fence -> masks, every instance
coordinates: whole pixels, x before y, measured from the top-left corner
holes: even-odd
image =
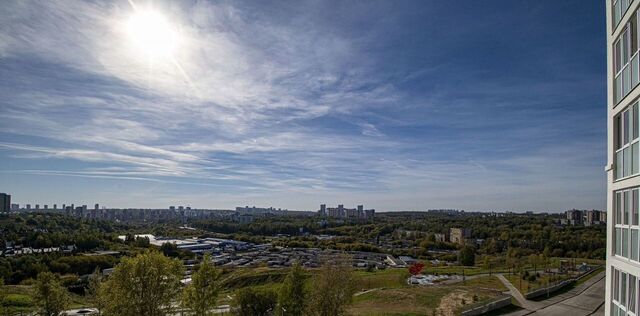
[[[488,312],[505,307],[511,305],[512,298],[511,295],[503,295],[488,302],[482,303],[479,305],[474,305],[465,310],[461,312],[461,316],[472,316],[481,315]]]
[[[599,271],[599,268],[592,268],[591,270],[577,277],[565,280],[559,283],[546,287],[534,290],[523,295],[527,299],[531,299],[550,294],[578,281],[583,278],[594,273],[594,272]]]

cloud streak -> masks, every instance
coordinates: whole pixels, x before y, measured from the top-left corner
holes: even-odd
[[[516,44],[510,45],[493,36],[505,21],[470,21],[461,29],[445,4],[388,7],[384,2],[370,4],[366,10],[358,4],[341,4],[339,11],[329,4],[306,1],[281,7],[276,4],[219,1],[173,2],[156,1],[152,4],[178,26],[182,45],[174,57],[176,62],[149,63],[127,40],[123,25],[132,11],[128,2],[25,1],[5,4],[0,15],[0,77],[7,78],[0,83],[0,117],[0,172],[14,180],[35,184],[34,176],[50,179],[81,178],[95,190],[85,192],[116,206],[144,195],[143,206],[161,206],[173,193],[178,200],[214,207],[262,203],[298,209],[314,209],[318,203],[367,203],[380,209],[417,209],[440,207],[558,210],[579,205],[604,206],[604,198],[594,198],[602,188],[600,172],[604,154],[603,111],[595,109],[605,102],[599,79],[603,69],[584,68],[571,77],[560,71],[569,56],[552,56],[546,61],[535,61],[543,75],[513,66],[506,78],[499,65],[511,60],[491,50],[495,44],[525,57]],[[35,195],[24,187],[0,187],[27,201],[56,192],[50,185]],[[597,25],[585,22],[571,36],[577,49]],[[524,23],[554,22],[547,16],[525,14]],[[443,38],[444,31],[432,28],[435,21],[460,39]],[[515,12],[530,12],[523,4],[509,9]],[[111,183],[129,187],[128,191],[112,190]],[[551,36],[553,29],[534,29],[542,35]],[[575,158],[566,148],[579,152],[584,159]],[[589,191],[585,201],[568,197],[580,196]],[[581,187],[571,186],[571,181],[581,181]],[[488,43],[472,40],[484,36]]]

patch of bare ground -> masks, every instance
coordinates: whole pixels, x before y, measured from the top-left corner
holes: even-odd
[[[445,316],[455,315],[455,311],[459,309],[462,306],[471,302],[473,298],[470,296],[468,291],[458,289],[448,294],[441,298],[440,303],[436,310],[436,315],[440,315]]]

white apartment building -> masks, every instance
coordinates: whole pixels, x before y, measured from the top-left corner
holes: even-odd
[[[638,48],[640,29],[640,0],[607,0],[607,85],[608,89],[607,122],[608,129],[607,164],[607,268],[605,310],[605,315],[638,315],[640,304],[640,227],[639,220],[640,156],[640,112],[638,101],[640,94],[640,66]]]

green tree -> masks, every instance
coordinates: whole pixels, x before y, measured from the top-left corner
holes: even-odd
[[[178,257],[179,255],[179,251],[177,246],[175,243],[165,242],[160,246],[160,250],[165,256],[172,257]]]
[[[262,316],[273,315],[277,302],[277,295],[274,291],[266,289],[258,289],[251,287],[245,287],[236,291],[233,303],[234,309],[234,314],[240,316]]]
[[[99,299],[105,303],[104,310],[105,314],[117,316],[127,316],[142,315],[155,316],[164,315],[171,310],[172,301],[179,295],[183,271],[181,262],[177,260],[168,258],[155,251],[149,251],[132,258],[123,258],[109,277],[100,287],[99,294]]]
[[[205,255],[197,270],[192,276],[192,282],[183,290],[183,306],[190,310],[197,315],[210,315],[212,309],[216,307],[216,301],[219,294],[220,288],[219,280],[221,275],[221,271],[215,268],[209,255]]]
[[[306,302],[306,292],[304,288],[304,272],[300,264],[296,262],[286,277],[280,289],[278,299],[278,307],[276,313],[278,315],[287,315],[298,316],[303,315]]]
[[[40,310],[41,315],[50,316],[57,316],[67,308],[70,299],[67,290],[62,286],[58,277],[54,274],[50,272],[41,272],[38,276],[34,286],[34,298]]]
[[[465,246],[459,251],[458,258],[459,263],[465,266],[473,266],[475,263],[475,250],[473,247],[469,246]]]
[[[326,263],[313,280],[313,289],[310,295],[311,297],[309,309],[311,314],[319,316],[331,316],[344,315],[346,312],[346,306],[351,303],[354,294],[356,290],[356,283],[355,276],[351,268],[348,264],[348,260],[343,258],[333,263]]]
[[[494,264],[493,259],[490,255],[485,255],[483,259],[483,268],[487,270],[489,270],[490,275],[491,275]]]
[[[4,285],[4,279],[2,278],[0,278],[0,315],[5,315],[6,312],[4,308],[4,304],[5,296],[3,287]]]
[[[101,272],[99,267],[96,267],[94,271],[88,278],[88,284],[86,294],[88,301],[96,307],[101,312],[104,307],[104,305],[100,299],[99,295],[99,291],[102,284],[102,277]]]

